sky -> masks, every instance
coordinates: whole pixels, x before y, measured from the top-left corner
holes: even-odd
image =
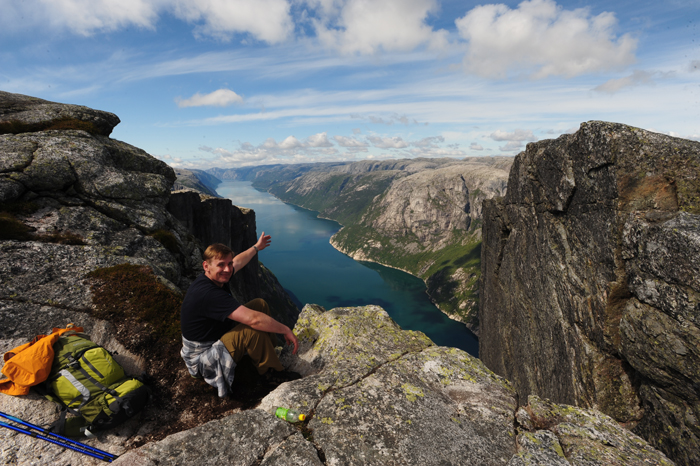
[[[700,0],[537,0],[496,2],[415,0],[0,0],[0,90],[113,112],[122,120],[110,136],[138,147],[176,168],[227,168],[267,164],[399,158],[516,155],[527,143],[575,132],[583,121],[598,120],[617,122],[688,139],[700,140]]]

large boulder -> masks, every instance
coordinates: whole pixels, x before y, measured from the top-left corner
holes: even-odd
[[[591,122],[583,124],[577,133],[531,144],[515,158],[505,198],[485,202],[483,228],[480,356],[488,367],[513,382],[521,400],[533,393],[557,402],[596,408],[628,426],[682,465],[700,464],[700,323],[700,261],[700,143],[675,138],[615,123]]]
[[[11,133],[29,132],[50,129],[83,129],[98,135],[109,136],[114,128],[120,121],[118,117],[111,113],[92,109],[84,106],[56,103],[34,97],[0,91],[0,134]]]

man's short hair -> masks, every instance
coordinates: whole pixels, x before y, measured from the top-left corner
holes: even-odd
[[[227,246],[221,243],[214,243],[207,247],[203,254],[203,259],[209,263],[212,259],[219,259],[225,257],[229,255],[233,256],[233,251]]]

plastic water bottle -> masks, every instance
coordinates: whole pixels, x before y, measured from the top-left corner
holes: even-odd
[[[272,414],[279,418],[287,421],[293,423],[306,420],[306,415],[294,409],[289,409],[281,407],[277,407],[272,409]]]

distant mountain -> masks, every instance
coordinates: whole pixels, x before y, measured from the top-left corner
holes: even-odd
[[[212,169],[207,171],[222,179],[252,180],[254,187],[266,190],[284,201],[320,212],[319,216],[337,221],[344,226],[331,240],[332,246],[358,260],[371,261],[404,270],[424,280],[432,300],[443,312],[477,332],[478,282],[480,276],[481,206],[484,199],[505,195],[509,169],[514,159],[509,157],[485,157],[460,160],[452,159],[406,159],[398,160],[263,166],[241,169]]]
[[[195,169],[188,170],[179,168],[174,170],[177,177],[172,189],[173,191],[186,190],[193,190],[215,197],[220,197],[216,192],[216,186],[221,183],[221,180],[214,176],[204,171]]]

